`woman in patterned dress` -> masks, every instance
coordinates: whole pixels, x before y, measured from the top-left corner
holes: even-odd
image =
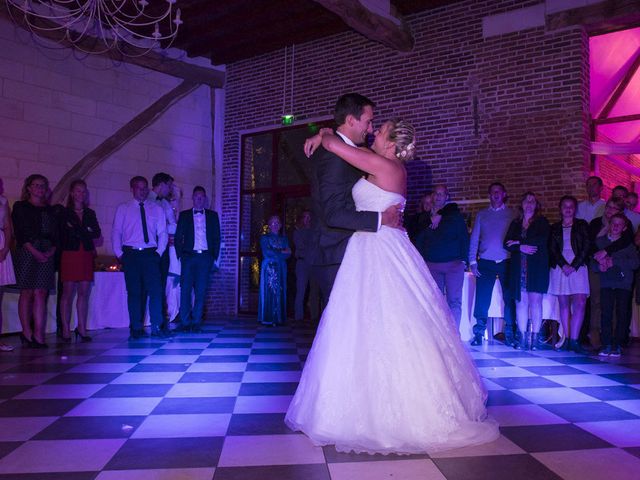
[[[15,265],[17,285],[20,290],[19,305],[19,316],[22,328],[21,339],[22,343],[34,348],[46,348],[45,338],[46,322],[46,302],[49,290],[55,287],[55,273],[54,258],[57,240],[56,218],[47,202],[47,192],[49,185],[47,178],[39,174],[32,174],[25,180],[22,192],[22,199],[14,204],[12,217],[17,246]]]

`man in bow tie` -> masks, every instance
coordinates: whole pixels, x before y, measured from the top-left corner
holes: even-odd
[[[181,331],[201,332],[201,326],[205,294],[210,272],[214,261],[218,258],[220,247],[220,227],[218,215],[215,211],[205,208],[207,201],[205,189],[200,186],[196,186],[193,191],[193,208],[180,213],[175,236],[174,243],[176,254],[181,261],[181,275],[180,279],[181,291],[180,305]],[[192,305],[192,290],[195,297]]]

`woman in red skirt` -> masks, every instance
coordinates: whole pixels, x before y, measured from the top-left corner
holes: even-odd
[[[76,308],[78,325],[74,331],[77,340],[79,336],[83,342],[92,341],[86,330],[89,298],[93,276],[95,251],[94,240],[100,238],[101,232],[95,212],[87,206],[88,192],[86,183],[82,180],[75,180],[71,183],[66,209],[61,213],[59,226],[61,246],[60,274],[63,287],[60,303],[60,309],[62,324],[62,337],[65,342],[71,341],[70,323],[73,300],[77,290]]]

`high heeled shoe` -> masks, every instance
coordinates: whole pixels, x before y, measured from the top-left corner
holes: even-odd
[[[48,348],[48,344],[47,344],[43,342],[41,343],[36,340],[34,336],[34,338],[31,344],[31,348],[40,349],[44,349]]]
[[[25,336],[24,333],[20,333],[19,336],[20,340],[22,345],[26,345],[27,348],[32,347],[33,341],[33,335],[31,339],[30,339]]]
[[[78,341],[78,338],[80,338],[82,342],[90,342],[92,341],[92,337],[88,335],[83,335],[79,332],[77,326],[74,330],[76,342]]]

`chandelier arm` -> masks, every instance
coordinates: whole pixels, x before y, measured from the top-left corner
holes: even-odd
[[[13,21],[18,24],[16,12],[21,12],[22,22],[32,34],[60,31],[64,31],[63,36],[57,41],[65,43],[86,54],[98,53],[103,54],[111,50],[116,50],[123,56],[140,57],[157,48],[163,49],[160,42],[165,42],[165,49],[171,47],[176,39],[181,21],[179,8],[174,18],[173,7],[175,2],[167,1],[168,6],[157,16],[149,15],[145,8],[149,3],[132,0],[87,0],[83,2],[79,0],[21,0],[6,0],[8,10]],[[96,38],[95,44],[89,49],[82,40],[87,37]],[[126,48],[127,44],[135,47],[135,55],[128,52]],[[148,34],[140,31],[154,26],[153,32]],[[133,11],[130,15],[126,10]]]

